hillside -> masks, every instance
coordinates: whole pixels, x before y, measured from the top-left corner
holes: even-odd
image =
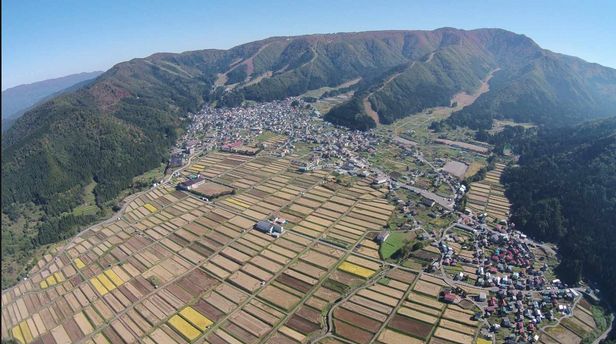
[[[92,184],[97,206],[110,208],[120,191],[130,187],[133,177],[158,166],[167,159],[168,150],[182,131],[186,113],[196,111],[204,105],[229,106],[239,105],[246,100],[265,101],[299,95],[325,87],[335,88],[341,85],[353,96],[326,114],[325,120],[362,130],[374,127],[376,122],[387,123],[429,107],[450,105],[450,99],[458,92],[475,90],[488,74],[498,69],[490,81],[490,91],[480,96],[475,104],[482,104],[479,110],[472,106],[451,117],[487,121],[502,116],[544,123],[573,122],[610,113],[616,108],[616,71],[544,50],[527,37],[499,29],[460,30],[445,28],[432,31],[391,31],[325,34],[290,37],[275,37],[238,46],[228,50],[201,50],[178,54],[162,53],[121,63],[102,74],[93,82],[44,102],[25,113],[2,137],[2,212],[18,218],[23,205],[33,205],[44,214],[45,227],[35,227],[32,239],[35,244],[53,242],[65,236],[59,228],[68,232],[90,218],[67,218],[67,213],[84,202],[84,189]],[[473,125],[469,120],[451,124]]]
[[[73,88],[93,79],[104,72],[98,71],[74,74],[58,78],[50,79],[28,84],[16,86],[2,91],[2,127],[3,131],[7,130],[9,126],[26,111],[30,108],[38,103],[59,95],[61,93],[73,91]]]
[[[583,276],[600,283],[612,304],[616,301],[616,288],[612,285],[616,277],[616,261],[613,255],[613,244],[616,239],[616,174],[616,116],[608,119],[586,123],[580,126],[542,131],[533,140],[533,144],[524,147],[518,166],[508,169],[503,177],[512,206],[512,219],[519,229],[540,239],[557,243],[563,259],[558,273],[569,282],[576,282]]]

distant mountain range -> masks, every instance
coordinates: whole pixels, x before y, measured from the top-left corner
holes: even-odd
[[[162,53],[118,64],[87,85],[44,102],[25,113],[2,137],[2,204],[33,202],[43,206],[48,215],[59,214],[79,204],[79,191],[94,179],[97,202],[108,202],[131,183],[132,177],[156,166],[166,158],[168,147],[173,144],[181,130],[184,114],[209,103],[220,106],[241,104],[245,100],[264,101],[302,95],[307,91],[327,87],[352,94],[345,103],[333,108],[325,117],[328,121],[358,129],[374,128],[376,122],[387,123],[429,107],[450,105],[453,96],[462,91],[472,92],[490,72],[495,72],[489,83],[489,91],[483,94],[470,106],[456,113],[448,121],[449,125],[490,126],[493,118],[506,118],[548,125],[556,125],[616,114],[616,70],[542,49],[528,37],[499,29],[462,30],[443,28],[432,31],[390,31],[324,34],[290,37],[275,37],[238,46],[228,50],[201,50],[178,54]]]
[[[101,71],[94,71],[75,74],[57,78],[16,86],[1,92],[2,106],[1,110],[3,131],[7,130],[10,125],[26,111],[38,103],[67,92],[74,90],[75,86],[79,86],[95,78],[104,72]]]

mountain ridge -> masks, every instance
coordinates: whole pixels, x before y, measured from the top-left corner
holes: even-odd
[[[2,111],[3,131],[9,128],[5,126],[11,124],[25,112],[43,102],[47,100],[67,92],[70,92],[90,81],[94,79],[104,72],[101,71],[87,72],[77,73],[61,77],[44,80],[27,84],[18,85],[2,91]]]
[[[364,101],[366,97],[381,122],[386,124],[413,113],[436,106],[450,106],[451,97],[461,91],[472,92],[491,71],[501,68],[489,82],[490,90],[482,95],[471,105],[452,115],[444,125],[487,126],[495,118],[506,116],[542,124],[576,122],[602,115],[616,108],[616,70],[588,63],[541,49],[531,38],[500,29],[462,30],[444,28],[431,31],[379,31],[280,37],[273,37],[240,45],[227,50],[209,49],[178,53],[159,53],[117,64],[88,85],[46,101],[25,113],[2,137],[2,207],[31,202],[41,206],[49,217],[56,217],[78,205],[80,191],[93,180],[97,183],[94,190],[97,204],[102,205],[112,201],[119,192],[129,186],[133,177],[157,166],[167,160],[167,151],[181,132],[186,112],[194,112],[206,104],[217,106],[236,106],[247,100],[266,101],[301,95],[310,90],[335,86],[360,79],[348,87],[353,96],[324,115],[326,120],[355,129],[365,130],[375,126],[375,122],[366,112]],[[561,102],[572,107],[563,117]]]

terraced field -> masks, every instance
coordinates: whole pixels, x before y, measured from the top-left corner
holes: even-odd
[[[479,182],[471,183],[471,188],[468,194],[467,208],[476,213],[487,213],[489,217],[500,220],[507,219],[509,213],[510,205],[509,201],[504,194],[504,187],[500,182],[500,178],[503,171],[506,166],[502,164],[496,164],[495,169],[488,172],[485,179]]]
[[[12,337],[23,343],[55,343],[78,342],[105,343],[142,342],[155,343],[214,342],[305,342],[324,328],[323,313],[346,291],[360,286],[381,269],[381,263],[362,253],[354,254],[352,249],[368,231],[380,230],[387,222],[394,208],[383,199],[383,194],[362,182],[333,191],[323,186],[327,171],[299,174],[292,162],[296,157],[282,159],[265,156],[251,157],[215,152],[207,155],[184,171],[185,175],[200,173],[213,182],[235,188],[236,193],[209,203],[165,185],[150,190],[132,201],[119,219],[89,229],[45,257],[31,270],[29,279],[2,294],[2,338]],[[276,239],[252,229],[255,223],[273,214],[289,220],[284,235]]]

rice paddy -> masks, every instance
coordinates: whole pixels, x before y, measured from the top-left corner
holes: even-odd
[[[182,172],[186,175],[200,173],[220,185],[233,186],[235,194],[221,196],[207,203],[192,194],[164,185],[151,189],[132,200],[120,218],[91,228],[60,246],[55,253],[45,255],[32,269],[27,280],[2,293],[2,337],[14,337],[18,342],[163,343],[208,342],[214,343],[307,342],[317,338],[326,329],[326,315],[331,311],[333,336],[356,342],[377,341],[383,343],[437,341],[454,336],[454,342],[462,342],[477,335],[478,326],[463,309],[439,302],[437,294],[444,282],[409,268],[386,268],[379,255],[378,246],[366,235],[377,233],[386,225],[394,210],[382,191],[371,188],[368,181],[359,180],[349,187],[328,188],[325,184],[330,172],[322,170],[299,174],[293,161],[299,157],[246,156],[211,151]],[[286,219],[285,232],[277,239],[253,229],[255,222],[272,216]],[[579,321],[589,321],[582,314]]]
[[[471,183],[471,188],[468,194],[467,208],[476,213],[487,213],[492,219],[501,220],[506,219],[509,214],[510,203],[504,194],[504,187],[500,182],[500,177],[506,165],[496,164],[495,169],[488,172],[485,179],[479,182]]]

